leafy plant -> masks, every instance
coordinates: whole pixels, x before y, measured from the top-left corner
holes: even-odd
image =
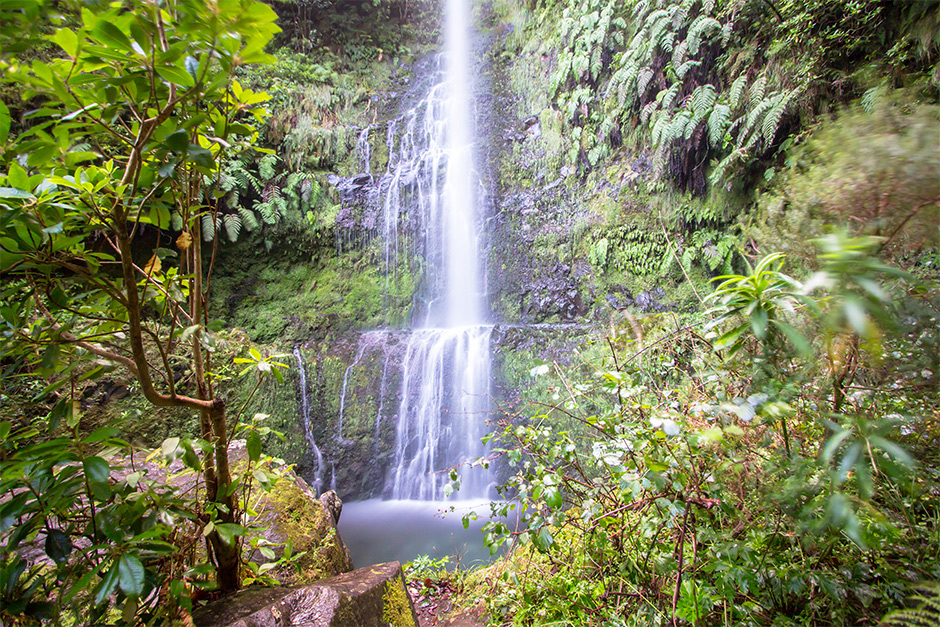
[[[205,307],[209,268],[204,267],[203,231],[217,233],[220,218],[212,181],[219,181],[222,154],[248,149],[265,112],[259,106],[267,96],[243,89],[231,74],[241,64],[268,61],[263,48],[276,29],[273,11],[258,2],[232,0],[214,4],[180,0],[159,5],[143,1],[132,7],[102,6],[84,9],[74,28],[59,28],[50,37],[63,56],[25,66],[6,59],[4,80],[21,81],[28,97],[42,103],[26,130],[14,137],[3,137],[6,172],[0,179],[0,205],[5,210],[0,226],[0,272],[16,281],[5,286],[3,318],[6,327],[1,352],[10,365],[3,376],[19,373],[50,378],[42,396],[49,395],[77,421],[80,383],[119,365],[132,375],[150,404],[188,408],[200,415],[200,436],[212,446],[205,454],[206,509],[214,526],[206,533],[222,590],[238,588],[240,551],[236,530],[240,528],[236,481],[228,464],[228,430],[224,400],[216,396],[210,372],[215,340]],[[141,596],[139,558],[121,557],[112,569],[92,568],[86,575],[109,592],[119,583],[129,596]],[[172,364],[189,361],[195,386],[188,394]],[[174,222],[181,231],[173,251],[160,244]],[[95,462],[84,475],[102,483],[106,467]],[[142,240],[152,233],[156,244],[141,257]]]

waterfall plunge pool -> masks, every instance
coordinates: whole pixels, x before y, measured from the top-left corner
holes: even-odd
[[[456,561],[451,560],[449,567],[467,568],[489,562],[494,558],[483,544],[482,526],[490,517],[489,501],[432,501],[371,499],[344,503],[338,527],[340,535],[350,551],[354,565],[358,567],[391,561],[408,562],[420,555],[428,555],[434,559],[446,556],[456,556]],[[462,520],[464,515],[475,511],[480,518],[470,522],[469,529],[464,529]]]

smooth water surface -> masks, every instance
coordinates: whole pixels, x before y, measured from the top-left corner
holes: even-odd
[[[354,565],[358,567],[391,561],[407,562],[424,553],[435,559],[446,556],[458,556],[457,564],[453,560],[450,565],[465,568],[490,561],[492,557],[483,544],[483,536],[479,531],[489,515],[489,503],[477,501],[454,501],[442,502],[430,501],[374,499],[344,503],[339,525],[339,532],[351,553]],[[463,515],[475,510],[481,518],[471,522],[468,529],[464,529],[462,521]]]

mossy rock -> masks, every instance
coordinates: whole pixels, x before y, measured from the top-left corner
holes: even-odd
[[[271,572],[284,585],[304,584],[351,571],[354,567],[350,555],[337,530],[332,516],[322,505],[311,488],[301,477],[289,472],[275,483],[270,492],[262,494],[254,509],[258,514],[252,521],[264,527],[263,536],[269,543],[282,544],[290,540],[294,554],[305,552],[295,563],[299,570],[286,566]],[[276,553],[279,558],[283,551],[281,547]]]

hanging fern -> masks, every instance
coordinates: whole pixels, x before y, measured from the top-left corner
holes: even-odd
[[[247,208],[242,206],[237,206],[236,209],[241,218],[242,225],[248,232],[253,231],[258,228],[259,224],[255,215],[254,212]]]
[[[744,73],[734,80],[729,90],[729,105],[733,110],[742,104],[742,100],[747,84],[747,78]]]
[[[227,236],[230,242],[236,242],[242,226],[242,221],[239,214],[235,213],[236,214],[227,214],[222,217],[222,222]]]
[[[213,213],[209,212],[205,212],[201,214],[202,239],[207,242],[212,241],[215,237],[216,232],[215,225],[215,217]]]
[[[714,147],[718,147],[723,144],[723,140],[731,122],[731,109],[728,105],[718,104],[712,110],[707,123],[709,131],[709,142]]]
[[[698,54],[700,46],[704,38],[710,34],[720,32],[722,27],[720,22],[713,18],[703,14],[698,17],[690,27],[687,38],[688,44],[688,51],[690,55],[694,56]]]
[[[767,82],[766,75],[759,77],[749,91],[749,103],[752,108],[756,107],[765,97],[765,90]]]

